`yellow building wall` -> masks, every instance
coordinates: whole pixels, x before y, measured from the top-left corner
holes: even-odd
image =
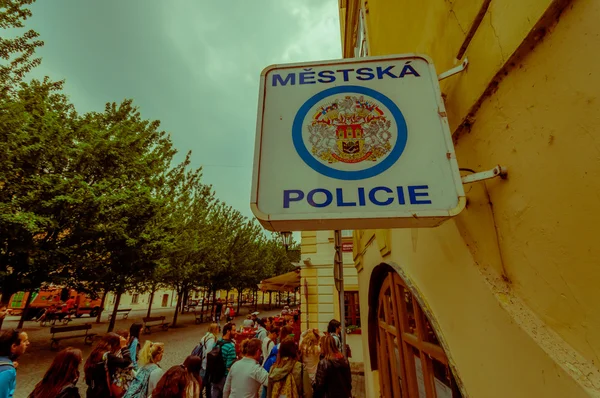
[[[304,231],[301,236],[301,251],[302,255],[301,278],[301,329],[316,328],[323,332],[327,330],[327,325],[332,318],[340,320],[339,301],[339,294],[335,286],[333,261],[335,248],[333,231]],[[358,291],[358,278],[351,251],[343,254],[344,268],[344,291]],[[350,346],[352,351],[352,362],[363,362],[363,351],[361,335],[347,335],[347,342]],[[352,242],[352,238],[343,238],[343,242]]]
[[[348,8],[362,6],[365,14],[370,55],[380,55],[410,53],[425,53],[432,58],[439,74],[461,63],[456,58],[478,13],[483,5],[489,3],[486,13],[470,43],[465,54],[471,65],[466,73],[454,78],[442,82],[442,90],[447,97],[446,109],[452,130],[456,129],[467,117],[471,109],[494,79],[497,72],[517,49],[543,15],[550,10],[570,1],[544,0],[531,0],[527,1],[515,0],[492,1],[480,0],[454,0],[450,1],[436,0],[415,1],[401,0],[380,0],[358,1],[347,0]],[[344,56],[348,57],[353,56],[352,43],[346,42],[344,46]],[[345,19],[348,14],[344,13],[339,15]]]
[[[468,397],[563,397],[600,396],[600,269],[596,261],[600,257],[598,200],[600,192],[600,52],[600,2],[594,0],[566,1],[535,0],[529,1],[490,1],[489,6],[464,55],[470,60],[468,70],[441,83],[454,136],[459,167],[481,171],[500,164],[509,168],[509,179],[466,185],[467,207],[458,217],[435,229],[379,231],[360,231],[355,246],[356,265],[359,273],[362,315],[369,312],[367,297],[372,269],[382,262],[393,264],[402,275],[411,280],[444,343],[445,348]],[[365,10],[370,55],[412,52],[421,52],[432,56],[440,73],[451,67],[482,1],[410,1],[369,0],[367,4],[355,2]],[[368,396],[378,396],[378,372],[371,373],[369,360],[364,360]],[[344,54],[350,54],[351,43],[345,37]],[[339,14],[344,18],[352,13],[346,9]],[[342,20],[344,34],[350,22]]]

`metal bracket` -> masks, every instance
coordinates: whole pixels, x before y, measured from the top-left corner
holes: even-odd
[[[504,166],[497,165],[494,169],[486,171],[475,173],[465,176],[461,179],[463,184],[467,184],[481,181],[498,177],[505,179],[508,173],[507,168],[503,167]]]
[[[468,64],[468,58],[465,58],[460,65],[457,66],[438,75],[438,80],[440,81],[459,73],[463,71],[467,68]]]

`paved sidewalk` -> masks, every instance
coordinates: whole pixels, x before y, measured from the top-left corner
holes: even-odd
[[[26,354],[19,358],[19,365],[17,373],[17,390],[14,398],[25,398],[42,378],[57,352],[50,349],[50,326],[40,327],[38,323],[26,322],[23,330],[28,333],[31,344]],[[189,355],[196,344],[204,334],[208,325],[207,323],[196,325],[193,313],[187,313],[178,315],[178,327],[165,331],[154,329],[150,335],[141,335],[141,343],[148,339],[165,343],[165,353],[160,366],[166,369],[182,362]],[[104,312],[101,324],[95,324],[95,319],[91,319],[86,316],[79,319],[74,319],[70,324],[74,325],[86,323],[92,323],[93,327],[92,331],[101,335],[105,333],[108,327],[107,316]],[[142,319],[146,314],[146,310],[131,311],[127,320],[122,320],[120,314],[116,323],[115,330],[128,329],[131,324]],[[69,339],[61,342],[61,349],[69,346],[82,349],[84,363],[93,348],[85,345],[82,338]],[[169,321],[173,318],[174,309],[157,309],[152,311],[152,316],[165,315]],[[18,317],[7,317],[3,325],[3,329],[13,328],[17,326]],[[81,396],[85,396],[85,385],[82,364],[79,384]],[[242,307],[241,314],[236,319],[240,325],[246,314],[250,312],[247,307]],[[261,316],[271,316],[279,312],[278,310],[261,311]]]

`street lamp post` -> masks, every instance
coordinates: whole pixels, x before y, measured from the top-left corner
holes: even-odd
[[[335,248],[334,265],[334,279],[336,288],[339,294],[339,306],[341,329],[342,353],[347,359],[346,344],[346,336],[345,313],[344,278],[344,268],[342,244],[341,230],[334,230],[334,244]]]

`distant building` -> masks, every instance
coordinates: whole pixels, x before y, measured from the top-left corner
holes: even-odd
[[[310,328],[316,328],[323,332],[327,330],[327,325],[331,319],[340,320],[339,303],[339,294],[335,287],[333,262],[334,258],[334,235],[332,231],[320,231],[318,232],[302,232],[301,239],[302,267],[301,272],[301,325],[303,330]],[[358,279],[352,256],[352,231],[342,231],[344,270],[344,278],[346,325],[352,332],[347,335],[347,344],[351,346],[352,355],[351,362],[363,362],[361,318],[359,302]]]
[[[126,292],[121,297],[119,308],[130,308],[134,310],[148,309],[149,301],[151,296],[150,293],[144,293]],[[152,309],[173,308],[177,305],[177,293],[173,290],[161,289],[156,291],[153,297]],[[105,304],[105,314],[110,313],[114,307],[115,301],[115,293],[108,293]]]

